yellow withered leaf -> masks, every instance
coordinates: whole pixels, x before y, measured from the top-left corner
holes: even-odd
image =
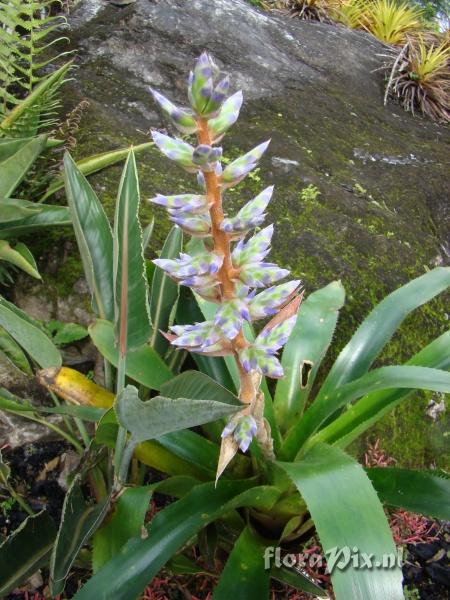
[[[91,406],[102,408],[110,408],[113,404],[115,395],[86,377],[82,374],[75,370],[67,367],[52,367],[38,371],[37,376],[39,382],[45,387],[55,393],[67,402],[78,405]]]

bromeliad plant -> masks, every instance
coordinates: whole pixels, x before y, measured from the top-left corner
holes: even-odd
[[[260,598],[268,596],[270,576],[322,598],[325,593],[297,570],[264,566],[265,549],[277,543],[301,543],[317,532],[325,550],[346,546],[380,557],[395,550],[381,502],[439,516],[450,514],[444,497],[449,483],[435,475],[416,473],[401,469],[364,469],[342,449],[410,394],[413,388],[450,390],[448,332],[413,357],[406,366],[369,369],[406,314],[450,285],[449,269],[436,269],[394,292],[373,311],[341,353],[313,400],[308,404],[320,363],[329,345],[344,298],[343,286],[337,281],[309,296],[299,309],[298,282],[278,283],[289,272],[265,261],[272,234],[271,226],[250,233],[262,223],[273,188],[268,188],[242,207],[236,216],[226,215],[222,204],[226,190],[237,183],[256,166],[268,144],[264,143],[222,168],[219,141],[237,119],[243,96],[239,91],[227,98],[228,79],[220,75],[211,58],[205,53],[198,60],[189,80],[190,109],[179,108],[154,90],[153,97],[183,133],[198,135],[196,145],[155,132],[153,139],[162,152],[196,176],[203,189],[197,194],[157,195],[151,202],[166,208],[172,221],[193,237],[186,253],[157,259],[155,264],[183,288],[191,288],[200,311],[187,296],[179,298],[175,324],[166,336],[174,347],[192,350],[200,370],[237,391],[242,408],[227,422],[203,426],[204,435],[210,440],[208,452],[204,444],[205,438],[194,432],[157,437],[156,443],[168,450],[172,458],[157,456],[152,465],[171,474],[191,472],[186,488],[172,493],[182,498],[159,513],[148,526],[149,538],[131,540],[75,596],[81,600],[96,596],[123,599],[138,595],[169,558],[193,538],[201,548],[213,546],[212,555],[229,552],[228,561],[212,598]],[[336,598],[402,598],[401,573],[398,569],[367,572],[351,569],[332,573]],[[224,390],[200,373],[184,372],[161,387],[173,397],[221,398]],[[128,415],[139,409],[139,415],[132,423],[116,400],[116,417],[136,440],[146,439],[150,425],[138,403],[130,405]],[[273,317],[255,338],[250,322],[269,316]],[[269,392],[264,376],[278,379],[273,398]],[[286,342],[281,361],[276,356],[278,349]],[[251,452],[251,464],[238,450]],[[436,503],[429,505],[431,488]]]
[[[313,536],[318,536],[325,553],[346,547],[379,562],[396,551],[382,504],[445,519],[450,518],[449,481],[437,473],[422,473],[401,468],[363,468],[344,448],[417,389],[450,392],[450,332],[444,333],[401,366],[371,367],[406,315],[450,286],[450,269],[436,268],[393,292],[372,311],[339,355],[320,387],[316,377],[332,338],[345,293],[339,281],[309,295],[300,305],[299,282],[278,283],[289,272],[265,261],[273,228],[261,228],[272,190],[268,187],[233,216],[225,213],[224,195],[256,166],[268,144],[264,143],[222,168],[220,139],[237,119],[242,100],[240,91],[228,97],[228,79],[220,75],[209,54],[201,55],[189,80],[190,109],[180,108],[153,90],[154,98],[182,132],[198,136],[194,144],[155,132],[153,139],[162,152],[196,175],[202,190],[191,194],[157,195],[151,202],[166,208],[175,224],[152,271],[142,257],[148,230],[142,235],[137,217],[139,197],[134,154],[130,152],[120,185],[113,232],[94,192],[68,155],[65,161],[66,190],[78,243],[98,318],[88,331],[105,359],[106,390],[64,367],[51,353],[44,362],[36,342],[27,349],[42,368],[38,376],[45,385],[70,403],[56,409],[97,423],[95,436],[69,491],[57,535],[46,514],[31,517],[0,549],[0,593],[5,593],[36,566],[49,561],[52,595],[63,593],[65,581],[82,546],[91,551],[94,575],[75,595],[76,600],[137,598],[163,566],[171,572],[201,572],[187,550],[195,545],[210,568],[227,560],[212,597],[216,600],[269,598],[271,577],[319,598],[328,594],[300,570],[269,563],[275,546],[298,553]],[[353,565],[332,571],[333,592],[338,600],[403,599],[400,568],[362,570]],[[28,344],[22,316],[0,302],[0,322],[21,345]],[[151,496],[155,491],[178,499],[146,523],[145,518]],[[143,486],[142,462],[169,476],[161,482]],[[3,392],[0,403],[5,409],[24,412],[32,408]],[[86,501],[81,483],[89,475],[96,503]],[[187,349],[191,352],[199,371],[182,370]],[[251,322],[267,317],[272,319],[255,335]],[[182,229],[192,237],[183,254]],[[271,395],[265,376],[278,380]],[[104,451],[106,445],[115,455],[114,466]]]
[[[419,112],[435,120],[446,122],[450,122],[450,47],[448,41],[436,39],[432,36],[419,36],[415,38],[408,38],[404,46],[396,56],[390,57],[386,65],[390,72],[385,97],[385,104],[389,94],[393,97],[408,111],[412,113]]]

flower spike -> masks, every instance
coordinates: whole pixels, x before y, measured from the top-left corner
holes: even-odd
[[[186,214],[178,211],[173,211],[170,216],[171,221],[178,225],[187,233],[196,237],[206,237],[210,235],[211,231],[211,222],[209,216],[205,215],[186,216]]]
[[[245,242],[241,240],[237,243],[232,253],[232,258],[233,264],[236,268],[241,267],[246,264],[261,262],[270,251],[270,245],[274,229],[272,224],[261,230]]]
[[[213,99],[213,95],[215,91],[213,82],[219,73],[219,69],[215,64],[212,58],[208,53],[203,52],[197,60],[193,71],[190,72],[188,83],[188,94],[191,105],[194,111],[200,115],[206,115],[211,112],[210,107],[210,103],[213,111],[216,103]],[[220,95],[221,88],[217,91]]]
[[[159,194],[149,201],[166,209],[170,219],[190,235],[209,239],[192,245],[193,255],[182,253],[176,259],[157,259],[153,262],[179,284],[190,287],[196,296],[217,304],[216,309],[209,321],[185,325],[174,325],[165,336],[175,348],[185,348],[205,356],[230,356],[237,362],[240,384],[239,398],[244,408],[232,417],[222,432],[222,440],[217,473],[218,478],[239,450],[246,452],[255,437],[266,460],[274,460],[270,431],[264,419],[264,397],[260,390],[262,375],[278,379],[284,375],[277,353],[287,340],[294,325],[301,296],[297,296],[300,281],[277,282],[289,274],[288,270],[266,261],[273,235],[273,225],[249,233],[264,222],[267,207],[272,197],[273,187],[269,186],[242,207],[237,214],[224,216],[222,200],[223,191],[236,185],[258,164],[270,141],[263,142],[229,164],[222,165],[222,148],[217,145],[225,133],[237,121],[243,100],[242,92],[238,91],[228,96],[230,85],[229,78],[220,71],[209,54],[205,52],[197,59],[188,81],[188,95],[191,109],[179,108],[158,92],[151,90],[155,100],[183,133],[197,132],[197,146],[158,132],[153,132],[153,139],[162,153],[196,175],[201,192],[166,196]],[[273,316],[254,341],[247,338],[245,323]]]
[[[223,438],[233,435],[234,438],[242,452],[246,452],[248,449],[253,438],[256,434],[257,430],[257,424],[253,416],[249,415],[235,415],[230,420],[223,430],[221,436]]]
[[[236,298],[223,303],[222,303],[217,312],[214,320],[215,324],[221,328],[226,338],[232,340],[237,336],[242,327],[243,321],[244,319],[250,322],[250,314],[246,302],[238,298]]]

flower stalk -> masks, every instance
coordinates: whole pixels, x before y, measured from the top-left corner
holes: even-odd
[[[167,196],[159,194],[150,201],[167,209],[170,218],[187,233],[203,240],[203,249],[196,255],[181,254],[177,260],[155,259],[155,264],[164,270],[178,283],[189,287],[200,297],[218,306],[213,320],[184,326],[174,325],[166,336],[174,346],[209,356],[233,356],[238,368],[240,383],[239,398],[243,405],[242,410],[231,418],[222,433],[222,445],[217,474],[218,478],[238,450],[245,452],[255,438],[267,460],[274,459],[269,425],[264,418],[264,397],[260,390],[262,375],[278,378],[283,376],[283,368],[275,355],[287,340],[294,324],[299,303],[299,280],[273,285],[288,275],[288,271],[264,260],[270,249],[273,227],[269,226],[249,234],[264,222],[266,208],[272,197],[273,187],[268,187],[243,206],[234,217],[225,213],[223,202],[226,190],[238,184],[258,163],[270,142],[262,143],[222,168],[222,148],[216,146],[229,127],[237,121],[242,101],[242,91],[228,97],[229,81],[206,52],[198,58],[189,78],[188,93],[191,108],[179,108],[157,91],[151,90],[155,100],[182,133],[197,134],[197,147],[182,140],[153,131],[152,135],[156,145],[162,153],[188,171],[196,174],[204,193]],[[244,330],[244,321],[250,322],[273,316],[253,342],[247,339]]]

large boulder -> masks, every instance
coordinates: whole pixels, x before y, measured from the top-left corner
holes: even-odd
[[[179,103],[186,103],[186,75],[196,56],[205,48],[212,53],[223,70],[230,72],[234,88],[244,90],[245,102],[239,123],[224,140],[224,153],[233,158],[269,137],[273,140],[260,168],[228,195],[226,207],[230,212],[268,184],[277,185],[268,220],[275,222],[274,257],[304,281],[307,293],[334,279],[342,279],[347,291],[347,301],[336,336],[332,358],[371,307],[393,289],[447,259],[449,216],[446,183],[449,130],[425,119],[413,117],[391,103],[383,107],[384,75],[380,68],[388,49],[369,34],[322,23],[304,22],[257,10],[243,0],[141,0],[122,6],[99,0],[84,0],[70,17],[70,36],[78,67],[68,95],[68,108],[85,98],[91,102],[83,120],[75,154],[79,156],[148,140],[150,128],[170,128],[154,106],[148,89],[151,84]],[[373,435],[382,435],[387,449],[407,464],[430,464],[432,455],[440,454],[442,421],[434,425],[423,416],[427,399],[415,399],[393,416],[384,420]],[[384,354],[384,360],[401,362],[443,329],[446,317],[442,298],[411,316]],[[160,157],[154,150],[139,157],[143,199],[160,192],[171,193],[195,189],[194,180]],[[121,167],[114,167],[92,179],[111,215]],[[164,216],[157,211],[156,249],[169,228]],[[153,209],[144,203],[142,218],[148,221]]]

